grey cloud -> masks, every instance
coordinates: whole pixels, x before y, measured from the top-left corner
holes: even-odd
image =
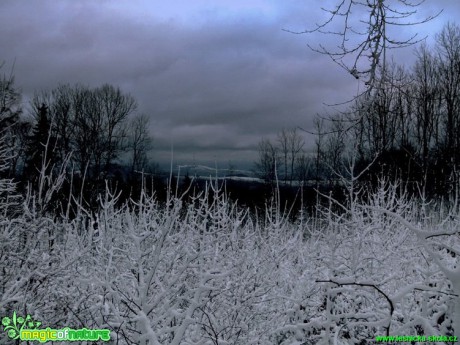
[[[159,12],[155,12],[152,4],[141,12],[135,7],[152,3],[148,1],[121,2],[105,1],[7,1],[0,2],[0,45],[3,49],[1,58],[10,65],[16,59],[15,72],[17,84],[22,88],[26,99],[31,97],[34,91],[54,88],[60,83],[81,83],[92,86],[110,83],[119,86],[138,100],[139,111],[150,115],[155,148],[151,155],[155,159],[167,159],[172,142],[178,159],[236,160],[255,159],[258,140],[262,137],[275,137],[280,128],[300,126],[311,129],[313,116],[317,113],[334,112],[323,104],[349,100],[357,91],[357,82],[328,58],[308,49],[306,44],[333,44],[333,38],[322,35],[293,35],[281,29],[302,30],[311,27],[326,16],[317,5],[306,5],[304,1],[280,2],[275,1],[259,2],[260,8],[249,8],[249,2],[243,2],[247,8],[225,11],[212,1],[197,1],[195,7],[189,1],[177,1],[185,7],[177,17],[167,2],[159,3]],[[438,2],[430,1],[423,4],[432,11],[442,5],[449,7],[449,13],[458,13],[460,5],[445,1]],[[401,55],[404,62],[413,52],[405,50]],[[306,140],[310,143],[315,139],[306,135]],[[229,7],[238,2],[229,2]]]

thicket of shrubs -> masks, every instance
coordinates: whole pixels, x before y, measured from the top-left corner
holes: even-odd
[[[43,328],[94,328],[111,330],[111,344],[346,344],[367,344],[378,335],[454,335],[460,321],[460,274],[457,269],[459,210],[455,199],[448,205],[434,204],[410,198],[399,185],[381,180],[375,192],[363,193],[354,177],[345,182],[347,197],[342,203],[326,195],[326,207],[318,205],[316,217],[301,213],[293,223],[275,195],[257,215],[232,202],[215,181],[210,181],[201,192],[176,195],[172,187],[163,204],[146,191],[120,205],[119,196],[111,193],[109,188],[99,197],[99,210],[93,213],[75,198],[74,215],[55,218],[45,207],[50,194],[33,192],[24,200],[2,199],[2,205],[5,210],[11,207],[22,210],[0,219],[0,316],[27,315],[42,322]],[[56,186],[59,180],[44,174],[39,177],[40,183]],[[0,341],[5,344],[15,344],[5,333],[0,333]]]

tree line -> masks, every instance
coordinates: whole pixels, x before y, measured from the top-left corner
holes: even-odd
[[[146,172],[150,166],[147,154],[151,147],[152,140],[149,134],[149,120],[146,115],[137,113],[137,105],[135,99],[118,88],[108,84],[93,88],[81,85],[61,85],[50,91],[36,93],[32,100],[28,118],[23,115],[20,92],[14,84],[14,77],[3,75],[0,81],[0,138],[4,161],[1,171],[3,181],[17,181],[17,190],[24,195],[34,196],[47,201],[43,208],[53,208],[56,213],[61,212],[63,207],[73,202],[91,208],[98,204],[98,195],[105,190],[107,182],[113,189],[123,190],[127,195],[135,188],[140,188],[142,172]],[[49,198],[42,198],[48,192]]]
[[[297,129],[282,129],[275,140],[262,139],[259,144],[259,157],[254,167],[259,177],[270,183],[279,181],[291,186],[311,180],[324,184],[334,182],[338,176],[346,174],[351,161],[362,181],[373,183],[382,175],[402,180],[415,188],[423,187],[426,193],[433,195],[446,195],[458,188],[460,157],[460,27],[449,22],[436,37],[436,43],[432,48],[423,43],[416,51],[416,63],[409,68],[393,63],[380,67],[377,81],[372,90],[356,97],[351,108],[326,119],[318,118],[316,122],[317,141],[314,152],[307,153],[301,131]],[[136,101],[132,96],[111,85],[92,88],[81,85],[61,85],[49,91],[36,93],[31,101],[30,118],[24,119],[19,88],[15,87],[13,76],[2,75],[0,82],[0,119],[2,155],[9,160],[1,168],[2,184],[15,179],[22,194],[44,193],[54,186],[55,190],[47,205],[58,209],[72,201],[91,207],[98,204],[98,196],[106,189],[106,183],[113,188],[123,189],[126,197],[142,184],[140,172],[145,171],[151,166],[147,156],[152,143],[148,131],[148,117],[137,113]],[[129,160],[129,168],[118,163]],[[56,180],[51,182],[50,176],[55,176]]]
[[[278,181],[303,180],[301,172],[307,171],[307,179],[315,179],[327,183],[349,174],[352,167],[356,176],[360,175],[360,181],[374,185],[380,176],[404,181],[410,189],[423,188],[425,193],[432,196],[444,196],[458,189],[460,168],[460,27],[449,22],[436,36],[435,44],[431,48],[426,42],[415,49],[416,59],[414,65],[409,68],[394,62],[380,67],[377,81],[371,91],[359,95],[353,100],[349,109],[328,117],[318,117],[315,122],[316,146],[310,155],[302,154],[302,143],[298,131],[282,131],[278,136],[277,141],[261,140],[259,146],[259,157],[255,168],[266,181],[273,181],[277,172]]]

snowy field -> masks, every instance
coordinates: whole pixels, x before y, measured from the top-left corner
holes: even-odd
[[[460,327],[460,271],[457,267],[459,214],[456,199],[448,206],[409,200],[397,188],[383,182],[379,189],[362,204],[349,185],[350,197],[345,205],[333,201],[314,218],[300,217],[296,223],[287,222],[288,215],[280,213],[275,201],[263,214],[253,215],[233,204],[222,194],[210,188],[191,202],[171,196],[165,206],[144,195],[140,202],[129,204],[119,209],[114,207],[116,197],[107,193],[99,214],[89,215],[81,208],[75,219],[54,220],[30,210],[20,217],[0,220],[0,316],[12,315],[14,311],[41,321],[41,327],[111,329],[111,340],[106,344],[284,344],[373,344],[376,336],[395,335],[453,335]],[[3,331],[0,335],[0,344],[14,344]]]

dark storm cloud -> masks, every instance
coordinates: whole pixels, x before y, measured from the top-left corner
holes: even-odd
[[[15,1],[0,2],[0,45],[2,49],[2,58],[9,67],[14,59],[16,80],[26,99],[30,99],[34,91],[52,89],[60,83],[81,83],[92,86],[110,83],[133,95],[138,100],[138,110],[149,115],[152,119],[151,128],[155,144],[154,159],[167,160],[172,145],[178,160],[187,162],[218,161],[241,161],[254,158],[257,144],[261,137],[274,137],[281,128],[299,126],[310,129],[313,117],[317,112],[332,111],[322,104],[344,101],[356,92],[357,84],[353,79],[327,58],[308,50],[306,43],[327,43],[331,38],[324,36],[293,35],[282,30],[287,29],[301,31],[320,21],[324,15],[317,4],[306,4],[302,1],[283,2],[267,1],[223,1],[217,5],[212,1],[179,1],[175,2],[143,1]],[[443,1],[450,13],[458,11],[459,5]],[[442,2],[429,1],[430,10],[436,10]],[[313,138],[306,136],[306,140],[311,142]]]

